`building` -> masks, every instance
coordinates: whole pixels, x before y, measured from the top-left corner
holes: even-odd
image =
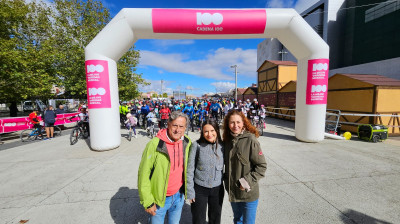
[[[310,25],[326,42],[330,47],[330,76],[340,73],[378,74],[393,78],[398,78],[400,74],[400,0],[321,0],[310,7],[300,14]],[[278,60],[297,61],[295,57],[276,39],[266,39],[257,46],[257,66],[260,67],[265,60]]]
[[[260,67],[257,71],[258,73],[258,92],[258,101],[266,106],[278,107],[279,103],[278,91],[284,86],[291,81],[297,80],[297,63],[290,61],[280,61],[266,60]]]
[[[258,89],[257,84],[251,84],[253,85],[249,87],[244,91],[243,96],[243,101],[250,100],[252,102],[253,100],[258,98]]]
[[[342,130],[357,132],[357,124],[382,124],[390,127],[388,130],[391,135],[400,135],[400,123],[398,115],[400,114],[400,80],[384,77],[386,76],[363,74],[336,74],[331,77],[330,76],[328,90],[328,101],[327,108],[331,109],[340,110],[342,113],[349,114],[340,116],[340,121],[342,124]],[[378,114],[380,116],[367,116],[371,114],[372,115]]]

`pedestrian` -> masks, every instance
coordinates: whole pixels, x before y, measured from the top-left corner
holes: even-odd
[[[224,121],[224,131],[223,135],[224,149],[224,160],[225,164],[224,183],[229,196],[234,216],[233,223],[239,223],[254,224],[255,222],[259,196],[259,186],[258,181],[265,176],[267,165],[266,161],[259,143],[257,139],[259,135],[257,130],[244,115],[244,114],[234,109],[228,113]]]
[[[222,183],[224,159],[223,156],[223,149],[221,137],[217,123],[213,120],[208,120],[201,126],[201,135],[199,140],[193,142],[189,155],[187,179],[188,191],[187,197],[191,203],[192,223],[197,224],[202,224],[207,223],[206,220],[207,204],[208,206],[208,224],[219,224],[221,221],[221,215],[224,193],[224,189]]]
[[[18,115],[18,110],[16,102],[12,102],[9,107],[10,115],[10,117],[17,117]]]
[[[45,128],[47,138],[44,138],[44,140],[50,139],[53,138],[54,132],[54,124],[56,120],[56,116],[57,116],[55,111],[54,110],[53,106],[50,105],[44,112],[44,116]]]
[[[151,215],[149,222],[154,224],[163,224],[165,217],[168,211],[168,223],[173,224],[179,223],[181,216],[182,209],[187,192],[186,174],[187,164],[191,142],[189,138],[184,135],[187,126],[188,118],[183,112],[175,111],[170,114],[166,129],[161,129],[157,135],[146,146],[143,153],[138,172],[138,190],[141,203],[145,209],[145,211]]]
[[[64,114],[65,113],[64,106],[65,105],[60,104],[58,108],[57,108],[55,112],[57,113],[55,114]]]

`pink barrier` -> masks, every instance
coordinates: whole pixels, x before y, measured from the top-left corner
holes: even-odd
[[[29,121],[29,117],[20,117],[16,118],[8,118],[0,119],[0,133],[5,133],[19,131],[32,128],[33,124]],[[67,123],[71,123],[77,121],[78,119],[77,117],[71,120],[70,122],[69,118],[78,114],[79,113],[69,113],[67,114],[59,114],[57,115],[55,125],[62,125]]]

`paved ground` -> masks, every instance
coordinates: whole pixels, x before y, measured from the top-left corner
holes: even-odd
[[[257,223],[275,223],[279,224],[294,223],[400,223],[400,140],[390,139],[383,143],[369,143],[356,140],[344,141],[326,139],[321,143],[305,143],[295,140],[292,122],[269,119],[266,133],[259,139],[268,163],[267,177],[260,181],[261,189],[260,203],[258,208]],[[39,141],[29,144],[20,144],[18,139],[7,140],[0,147],[0,223],[18,223],[22,220],[29,220],[27,224],[68,223],[146,223],[147,216],[139,203],[137,187],[137,172],[142,152],[149,139],[143,135],[129,143],[124,137],[125,131],[122,131],[122,145],[117,149],[105,152],[95,152],[90,150],[87,142],[81,140],[75,146],[70,146],[68,135],[45,141]],[[232,223],[232,213],[229,202],[225,200],[223,210],[223,223]],[[185,204],[181,223],[191,223],[190,207]],[[198,134],[190,134],[191,139],[198,139]],[[139,134],[145,134],[140,129]]]

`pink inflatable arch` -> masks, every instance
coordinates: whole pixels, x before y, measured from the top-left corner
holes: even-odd
[[[324,133],[327,93],[329,54],[329,47],[323,40],[304,20],[295,10],[291,9],[130,9],[126,8],[121,10],[112,20],[85,48],[85,57],[88,97],[88,105],[90,109],[91,148],[95,150],[108,150],[118,147],[121,142],[119,120],[119,103],[116,61],[139,39],[235,39],[258,38],[278,38],[293,54],[298,60],[295,133],[298,140],[309,142],[318,142],[324,140]]]

